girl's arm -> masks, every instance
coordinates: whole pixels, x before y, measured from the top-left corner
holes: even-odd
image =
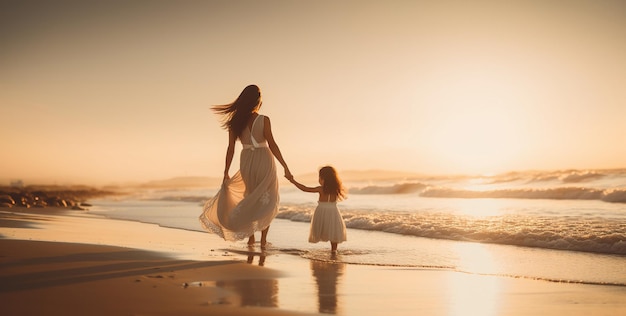
[[[292,183],[299,189],[305,192],[317,193],[321,192],[321,186],[315,187],[308,187],[298,182],[293,178],[289,180]]]
[[[280,150],[274,139],[271,128],[271,124],[268,116],[264,116],[264,138],[268,141],[268,145],[272,153],[283,167],[285,176],[287,179],[291,180],[293,177],[286,163],[283,158]]]

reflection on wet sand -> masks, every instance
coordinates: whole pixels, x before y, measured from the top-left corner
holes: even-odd
[[[267,256],[263,253],[259,255],[258,265],[260,266],[264,266],[266,257]],[[247,259],[247,263],[252,264],[254,260],[255,255],[253,254],[249,254]]]
[[[345,263],[327,262],[312,260],[311,259],[310,266],[318,288],[318,309],[320,313],[328,313],[337,314],[338,299],[337,290],[338,278],[343,275]]]
[[[275,279],[245,279],[243,280],[224,280],[216,282],[216,286],[235,293],[239,295],[240,302],[230,302],[236,305],[245,306],[278,307],[278,281]],[[258,266],[263,266],[265,262],[265,254],[259,254]],[[256,254],[249,254],[247,262],[252,265]]]

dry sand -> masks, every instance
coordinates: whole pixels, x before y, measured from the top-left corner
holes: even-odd
[[[626,291],[623,287],[557,283],[535,280],[465,274],[451,271],[351,265],[310,261],[291,254],[271,251],[267,253],[249,252],[238,244],[228,243],[210,234],[159,227],[155,225],[94,217],[85,212],[49,209],[2,209],[0,213],[0,315],[308,315],[322,313],[332,313],[340,315],[550,315],[626,315]]]

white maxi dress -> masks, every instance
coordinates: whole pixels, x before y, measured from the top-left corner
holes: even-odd
[[[250,129],[246,127],[239,138],[243,146],[240,157],[240,170],[231,178],[223,183],[218,193],[211,199],[206,202],[203,208],[203,212],[199,218],[203,228],[229,241],[241,240],[268,227],[278,212],[279,199],[277,174],[275,162],[264,135],[264,120],[262,115],[257,115]]]

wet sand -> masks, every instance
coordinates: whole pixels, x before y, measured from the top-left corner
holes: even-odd
[[[475,275],[444,270],[368,266],[306,260],[286,251],[270,249],[263,253],[258,247],[250,250],[237,243],[226,242],[211,234],[160,227],[156,225],[95,217],[87,212],[53,208],[40,209],[12,208],[0,210],[0,297],[3,315],[306,315],[321,313],[343,315],[485,315],[613,315],[626,314],[626,291],[624,287],[562,283],[494,276]]]

